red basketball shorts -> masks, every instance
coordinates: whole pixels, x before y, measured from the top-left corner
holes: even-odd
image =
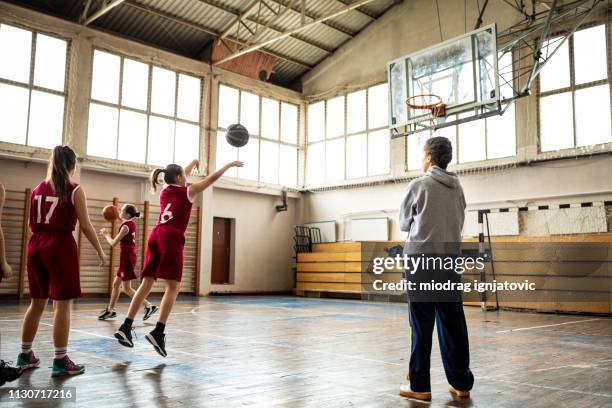
[[[34,233],[28,242],[27,266],[29,290],[31,298],[59,300],[67,300],[81,297],[79,263],[76,243],[71,233],[48,233]]]
[[[122,250],[120,252],[120,262],[118,270],[116,275],[123,281],[130,281],[136,278],[135,272],[135,268],[137,260],[137,256],[135,252],[130,250],[126,251]]]
[[[152,277],[156,279],[160,278],[168,280],[175,280],[180,282],[182,277],[183,261],[183,252],[185,240],[184,233],[180,230],[172,227],[164,226],[161,227],[157,226],[152,231],[149,237],[146,256],[142,274],[142,277]]]

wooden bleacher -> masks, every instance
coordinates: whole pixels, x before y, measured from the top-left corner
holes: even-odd
[[[387,255],[382,249],[404,244],[400,240],[387,242],[348,242],[313,244],[313,253],[299,253],[297,257],[297,272],[295,292],[296,296],[368,298],[363,286],[371,282],[373,274],[365,271],[374,257]],[[579,262],[572,262],[560,264],[555,259],[559,254],[536,251],[536,259],[512,248],[505,249],[501,248],[494,254],[497,272],[503,280],[520,281],[527,278],[542,285],[543,289],[549,291],[555,290],[568,291],[578,290],[599,291],[609,291],[612,284],[612,249],[607,249],[604,254],[584,254]],[[498,305],[503,308],[576,313],[587,313],[608,314],[612,313],[612,296],[606,301],[575,302],[563,301],[559,302],[541,301],[510,301],[501,298]],[[569,243],[609,243],[612,247],[612,233],[575,236],[551,237],[494,237],[493,242],[500,243]],[[401,270],[377,276],[383,280],[396,282],[401,279]],[[589,269],[584,262],[597,263],[595,271],[584,277],[575,271]],[[544,281],[545,276],[554,277],[558,275],[564,279]],[[477,275],[465,274],[467,279],[477,279]],[[467,305],[480,306],[479,302],[466,302]],[[577,276],[565,278],[569,274]],[[493,306],[493,302],[487,302],[489,306]]]

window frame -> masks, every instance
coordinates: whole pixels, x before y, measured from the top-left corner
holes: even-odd
[[[219,123],[220,90],[222,86],[238,91],[237,108],[237,123],[241,123],[241,111],[242,95],[244,91],[258,97],[258,125],[257,134],[253,134],[249,133],[249,139],[254,139],[258,140],[257,154],[258,159],[257,166],[257,180],[240,178],[238,174],[234,177],[224,176],[224,178],[230,178],[250,183],[269,186],[276,188],[283,185],[280,183],[281,145],[287,146],[295,149],[296,160],[295,177],[295,185],[289,186],[284,186],[290,189],[299,189],[301,185],[299,177],[300,171],[300,162],[299,158],[300,146],[300,125],[301,123],[300,112],[302,105],[289,100],[285,98],[264,94],[260,91],[247,88],[242,88],[228,82],[219,81],[217,84],[217,105],[216,103],[217,114],[215,120],[215,142],[217,139],[216,135],[220,132],[227,132],[226,128],[222,127]],[[279,181],[277,184],[261,180],[261,147],[262,141],[274,143],[278,145],[278,175]],[[278,139],[262,136],[262,126],[263,98],[274,100],[278,105]],[[297,108],[296,121],[296,143],[294,144],[282,140],[282,105],[283,103],[295,106]],[[215,146],[215,169],[220,165],[217,161],[217,146]]]
[[[370,175],[368,165],[369,153],[370,133],[372,133],[390,128],[389,124],[373,128],[370,128],[369,107],[370,94],[369,89],[382,85],[389,85],[386,81],[374,83],[363,88],[355,89],[338,94],[332,95],[323,99],[308,101],[306,105],[305,135],[306,139],[306,157],[304,169],[305,179],[305,186],[326,186],[350,184],[357,182],[384,178],[388,178],[391,174],[391,140],[389,140],[389,162],[388,172],[380,174]],[[366,142],[365,176],[356,178],[347,178],[347,168],[348,150],[347,146],[348,138],[354,136],[363,135],[365,135]],[[327,181],[327,167],[326,163],[327,145],[328,141],[340,140],[344,139],[344,158],[343,175],[342,179],[334,181]],[[361,130],[352,132],[348,132],[348,95],[361,91],[365,91],[365,127]],[[344,113],[343,124],[344,131],[342,135],[328,138],[327,132],[328,106],[328,101],[339,97],[343,98]],[[318,183],[312,184],[308,179],[308,148],[315,144],[323,144],[323,156],[322,161],[324,180]],[[308,107],[319,102],[323,102],[323,135],[322,139],[310,142],[309,138],[308,119]],[[389,138],[391,138],[391,134],[389,130]]]
[[[64,101],[62,120],[62,131],[60,144],[64,144],[66,139],[66,118],[68,105],[69,89],[69,81],[75,79],[70,77],[72,48],[72,39],[47,30],[29,27],[26,25],[11,21],[9,23],[0,18],[0,25],[5,25],[28,31],[32,33],[32,40],[30,50],[30,67],[28,75],[28,84],[0,77],[0,83],[28,90],[28,100],[26,126],[25,143],[16,143],[4,141],[0,141],[0,143],[19,146],[26,148],[38,150],[50,151],[53,149],[43,147],[28,145],[30,133],[30,121],[32,98],[32,92],[37,91],[63,97]],[[66,43],[66,60],[64,76],[65,77],[63,91],[42,87],[34,84],[34,80],[36,60],[36,47],[38,35],[40,34],[67,42]]]
[[[174,122],[173,147],[176,143],[176,123],[179,122],[198,127],[199,131],[197,159],[201,160],[202,138],[205,125],[203,122],[204,118],[204,104],[205,78],[198,74],[152,62],[145,59],[125,54],[99,46],[93,46],[91,54],[91,78],[89,89],[87,112],[87,120],[89,124],[89,111],[92,103],[106,107],[118,110],[115,157],[111,158],[99,156],[87,152],[87,157],[129,164],[148,168],[159,166],[149,162],[149,141],[150,119],[153,116]],[[119,155],[119,142],[121,119],[121,110],[126,110],[135,113],[146,115],[146,128],[145,132],[146,138],[144,148],[144,162],[127,161],[118,159]],[[113,103],[92,98],[93,70],[96,50],[120,57],[118,85],[118,103]],[[128,106],[122,105],[124,65],[125,58],[147,65],[147,98],[145,110]],[[174,107],[174,112],[173,116],[157,113],[151,110],[152,99],[153,71],[154,67],[171,71],[175,74]],[[178,118],[179,77],[180,73],[200,80],[199,116],[197,122],[191,120]],[[173,162],[176,157],[176,150],[173,148]],[[89,133],[88,131],[85,143],[87,148]]]
[[[569,86],[542,92],[540,90],[540,77],[538,76],[536,83],[536,117],[537,153],[536,155],[538,159],[546,159],[552,157],[563,157],[579,155],[580,156],[605,151],[612,149],[612,141],[584,146],[577,146],[576,123],[576,92],[580,90],[591,88],[608,84],[610,99],[609,103],[612,117],[612,83],[611,79],[612,73],[610,31],[610,26],[609,22],[599,20],[588,23],[582,25],[574,34],[583,30],[603,25],[605,34],[605,44],[607,64],[607,78],[583,83],[581,84],[576,84],[576,79],[574,59],[574,37],[573,35],[567,40],[568,44],[569,82]],[[570,92],[572,103],[572,128],[573,146],[561,149],[542,151],[542,137],[541,129],[542,119],[540,112],[541,104],[541,98],[549,96],[562,94]],[[562,32],[551,33],[551,38],[565,34]]]

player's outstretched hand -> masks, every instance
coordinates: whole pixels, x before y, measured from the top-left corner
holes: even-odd
[[[244,166],[244,162],[237,160],[230,163],[230,167],[242,167]]]
[[[0,264],[0,275],[1,275],[3,279],[7,279],[11,276],[12,272],[12,268],[8,263],[4,262],[1,266]]]

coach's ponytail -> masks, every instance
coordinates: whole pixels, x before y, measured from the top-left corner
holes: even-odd
[[[71,174],[75,168],[76,164],[76,153],[68,146],[56,146],[53,151],[51,157],[48,167],[47,176],[47,182],[51,182],[56,195],[61,200],[68,200],[68,186]]]
[[[157,187],[160,183],[159,176],[162,172],[164,175],[164,182],[167,184],[172,184],[176,183],[178,177],[183,174],[183,169],[180,165],[174,164],[170,164],[163,169],[157,169],[153,170],[150,180],[152,192],[156,192]]]

